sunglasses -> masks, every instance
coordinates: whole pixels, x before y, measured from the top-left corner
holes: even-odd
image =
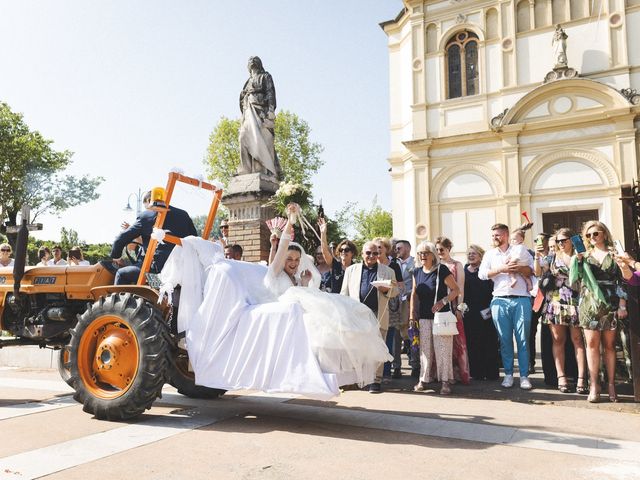
[[[11,252],[11,249],[6,248],[2,248],[1,250],[0,248],[0,251],[5,252]]]
[[[341,248],[339,250],[340,253],[347,253],[352,251],[351,248],[345,247]]]
[[[378,256],[379,254],[379,252],[375,252],[367,251],[363,253],[367,256]]]
[[[556,243],[558,244],[562,244],[570,239],[566,238],[562,238],[564,239],[556,239]]]
[[[219,227],[222,229],[227,229],[230,227],[227,225],[223,225]]]
[[[422,252],[417,252],[417,255],[423,257],[423,256],[427,256],[432,252],[425,251],[420,251]]]
[[[599,233],[604,233],[600,231],[595,231],[591,233],[588,233],[585,235],[587,239],[589,239],[593,236],[595,238],[596,238],[601,234]]]

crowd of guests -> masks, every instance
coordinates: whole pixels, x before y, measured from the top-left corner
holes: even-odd
[[[37,251],[38,262],[35,266],[85,266],[90,265],[90,262],[84,259],[82,249],[78,246],[74,246],[70,248],[65,259],[61,245],[56,245],[51,248],[42,245]],[[14,265],[14,259],[11,257],[12,253],[12,248],[7,242],[0,244],[0,267],[10,267]]]
[[[477,245],[468,246],[465,265],[451,256],[452,241],[442,236],[417,244],[413,258],[410,241],[378,238],[365,242],[360,253],[353,241],[343,240],[336,244],[328,243],[326,222],[320,218],[320,244],[312,256],[322,278],[322,289],[331,293],[348,295],[367,305],[378,317],[380,330],[394,359],[383,366],[368,391],[380,393],[383,383],[402,377],[401,354],[408,355],[411,374],[416,380],[414,390],[419,392],[437,389],[444,395],[451,393],[452,385],[484,380],[498,380],[500,367],[504,368],[503,389],[514,386],[514,357],[517,353],[520,389],[531,390],[529,375],[535,368],[535,340],[538,323],[542,323],[543,337],[551,337],[550,348],[541,355],[554,365],[545,371],[545,382],[556,386],[561,392],[585,394],[590,402],[600,402],[601,377],[606,383],[609,401],[617,401],[615,386],[616,340],[626,324],[626,282],[640,285],[640,263],[625,253],[616,252],[610,230],[600,221],[587,221],[580,236],[564,227],[551,234],[541,233],[535,239],[535,250],[526,249],[524,242],[529,225],[511,232],[507,225],[497,224],[490,228],[492,248],[488,251]],[[566,338],[571,339],[571,364],[576,366],[577,375],[567,372]],[[582,240],[584,251],[576,252],[577,237]]]

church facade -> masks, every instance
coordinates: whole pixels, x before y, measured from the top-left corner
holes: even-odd
[[[521,213],[526,211],[534,223],[533,232],[550,232],[566,225],[578,230],[586,220],[599,219],[608,225],[617,238],[622,236],[621,184],[632,184],[639,176],[639,170],[640,85],[640,0],[403,0],[399,16],[380,25],[388,37],[390,80],[390,156],[394,236],[416,242],[443,234],[454,242],[453,254],[463,254],[471,243],[489,246],[489,226],[499,222],[518,227],[524,220]]]

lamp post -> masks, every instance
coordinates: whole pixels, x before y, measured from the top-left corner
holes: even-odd
[[[130,193],[127,199],[127,205],[122,209],[125,211],[129,212],[133,210],[130,204],[131,196],[135,197],[136,201],[136,215],[139,215],[142,209],[141,207],[142,201],[142,192],[140,188],[138,188],[138,192],[136,193]]]

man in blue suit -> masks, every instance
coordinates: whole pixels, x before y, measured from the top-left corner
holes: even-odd
[[[142,236],[142,247],[146,253],[158,212],[149,209],[151,196],[151,192],[146,192],[143,197],[144,211],[139,214],[135,222],[118,235],[114,241],[110,255],[118,264],[124,247],[138,237]],[[192,220],[186,211],[170,206],[166,216],[163,228],[173,235],[182,238],[189,236],[196,236],[197,232]],[[129,284],[136,284],[145,255],[141,255],[137,260],[135,264],[117,269],[114,285]],[[151,273],[159,273],[175,245],[165,241],[162,245],[158,243],[151,266]]]

